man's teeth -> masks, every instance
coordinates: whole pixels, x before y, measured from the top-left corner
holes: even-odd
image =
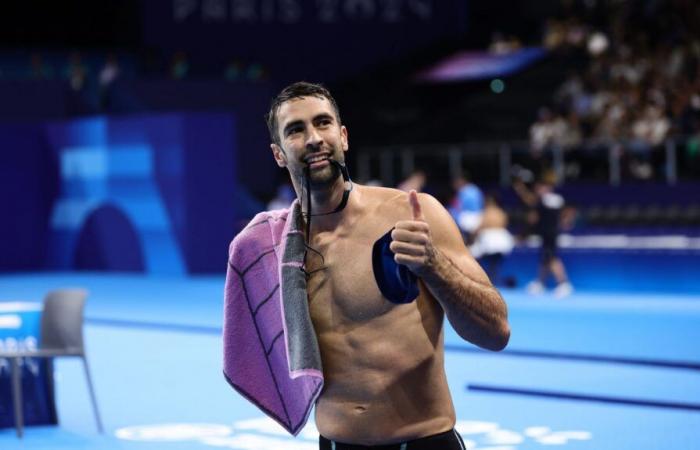
[[[312,163],[320,161],[327,159],[327,156],[318,156],[310,158],[307,161],[307,163]]]

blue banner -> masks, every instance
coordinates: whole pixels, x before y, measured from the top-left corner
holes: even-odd
[[[44,359],[23,358],[20,363],[24,409],[24,425],[36,425],[57,424],[57,417],[54,399],[53,380],[51,372],[51,363]],[[32,303],[8,302],[0,303],[0,351],[25,350],[33,350],[37,349],[39,339],[40,327],[41,305]],[[10,360],[0,358],[0,428],[15,426],[14,408],[12,400],[11,369]]]
[[[8,195],[1,211],[13,220],[0,222],[4,248],[0,255],[0,270],[34,269],[149,272],[163,274],[206,273],[222,272],[226,269],[228,245],[234,236],[261,207],[239,182],[238,160],[239,150],[246,143],[239,136],[239,122],[236,115],[229,113],[172,113],[113,117],[100,116],[31,125],[0,127],[0,140],[5,146],[0,174],[7,171],[8,177],[0,177],[0,191]],[[250,149],[257,158],[271,158],[268,147]],[[251,171],[264,182],[271,183],[263,169]]]
[[[359,73],[362,69],[390,58],[394,60],[439,40],[460,35],[467,27],[467,2],[459,0],[154,0],[142,2],[143,36],[145,43],[156,48],[188,52],[192,58],[216,60],[233,58],[259,62],[270,68],[275,78],[281,80],[313,77],[313,81],[325,81],[343,75]]]

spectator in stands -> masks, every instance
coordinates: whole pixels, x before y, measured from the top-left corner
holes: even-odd
[[[601,114],[594,132],[594,137],[606,140],[617,139],[621,139],[627,136],[628,112],[623,103],[618,95],[613,95],[605,103]]]
[[[566,118],[562,115],[558,113],[554,113],[548,108],[541,108],[538,114],[538,121],[533,124],[530,129],[530,146],[532,155],[538,155],[545,151],[555,148],[562,150],[567,150],[579,144],[581,140],[581,135],[578,117],[575,113],[570,113]]]
[[[625,155],[624,166],[632,177],[639,179],[651,178],[660,168],[663,158],[655,158],[656,150],[674,133],[685,137],[693,132],[686,130],[691,121],[687,115],[689,99],[700,92],[700,37],[697,32],[700,7],[697,2],[675,2],[663,1],[647,2],[642,8],[637,2],[588,2],[584,5],[575,2],[563,7],[563,15],[547,20],[542,39],[544,47],[587,56],[589,60],[582,74],[569,76],[553,98],[555,110],[561,110],[565,118],[573,109],[581,120],[582,139],[596,138],[598,144],[589,143],[585,146],[606,155],[609,147],[616,153]],[[533,152],[547,147],[554,125],[537,120],[530,131]],[[598,164],[608,164],[604,158]],[[601,172],[595,168],[587,172]]]
[[[112,85],[114,84],[119,77],[121,71],[118,60],[115,54],[110,53],[107,56],[104,64],[100,70],[98,77],[99,101],[101,110],[105,110],[109,109],[110,97]]]
[[[465,243],[470,244],[473,239],[473,235],[481,223],[484,206],[484,201],[482,191],[476,185],[471,182],[467,173],[463,173],[453,179],[452,185],[456,194],[449,209],[462,234]]]
[[[534,228],[542,239],[540,260],[538,270],[538,277],[528,285],[528,291],[532,294],[537,295],[544,292],[546,281],[550,274],[554,276],[557,283],[554,293],[555,297],[560,298],[566,297],[573,292],[573,288],[568,279],[564,265],[557,251],[557,240],[560,229],[561,212],[565,205],[564,198],[554,191],[556,183],[556,174],[552,171],[546,171],[535,185],[533,192],[519,179],[514,180],[513,187],[515,191],[524,203],[535,211],[535,221]]]
[[[491,38],[491,43],[489,44],[488,51],[493,54],[502,55],[506,54],[511,53],[518,50],[522,47],[522,44],[518,38],[514,36],[507,36],[500,32],[494,32]]]
[[[584,83],[581,77],[578,73],[575,72],[570,74],[562,85],[555,91],[554,99],[559,105],[563,105],[568,109],[572,108],[576,99],[584,93]]]
[[[71,87],[74,91],[81,91],[85,86],[87,80],[88,72],[87,66],[83,63],[81,54],[78,52],[73,52],[70,56],[68,65],[65,70],[65,75],[68,80]]]
[[[110,85],[116,81],[120,74],[120,69],[118,60],[115,54],[111,53],[106,56],[104,64],[101,68],[99,73],[98,80],[100,87],[106,87]]]
[[[550,144],[556,132],[554,125],[554,118],[550,108],[543,107],[538,110],[538,118],[536,122],[532,124],[529,131],[530,139],[530,150],[532,154],[537,155],[541,154]]]
[[[556,144],[560,146],[564,151],[568,151],[581,145],[582,141],[582,132],[579,115],[572,110],[564,117],[562,117],[562,125],[561,134],[557,138]]]
[[[511,287],[515,284],[514,279],[501,279],[500,268],[504,258],[511,253],[514,243],[513,237],[507,228],[508,222],[508,217],[506,213],[501,207],[495,193],[489,193],[484,198],[484,208],[481,222],[475,233],[474,243],[469,247],[472,255],[477,258],[489,277],[495,285],[505,285]]]
[[[635,178],[642,179],[648,179],[654,176],[654,169],[650,161],[652,149],[661,146],[664,142],[667,136],[670,126],[670,122],[668,118],[664,116],[663,112],[659,106],[650,103],[637,117],[633,122],[631,126],[631,135],[632,139],[629,144],[632,155],[630,162],[630,172]]]

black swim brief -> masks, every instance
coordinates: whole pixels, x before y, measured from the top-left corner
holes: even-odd
[[[321,436],[319,438],[319,450],[362,450],[366,449],[383,450],[466,450],[466,447],[457,431],[453,429],[446,432],[400,443],[385,445],[368,446],[348,444],[333,441]]]

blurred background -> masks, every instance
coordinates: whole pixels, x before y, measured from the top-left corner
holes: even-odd
[[[546,1],[534,3],[503,1],[245,1],[166,0],[143,2],[12,2],[0,19],[0,128],[3,210],[8,219],[1,222],[0,271],[107,270],[183,274],[222,273],[228,242],[247,221],[283,190],[288,176],[271,161],[263,116],[272,97],[285,85],[298,79],[325,83],[336,96],[351,137],[350,167],[355,181],[394,186],[421,170],[420,188],[451,206],[456,192],[455,179],[464,174],[485,194],[494,193],[510,218],[509,229],[522,241],[531,232],[525,207],[510,187],[514,177],[531,184],[550,169],[567,204],[565,233],[598,237],[565,241],[567,248],[663,249],[676,251],[698,248],[700,151],[700,101],[698,7],[691,1]]]
[[[0,306],[39,302],[49,290],[71,284],[90,289],[86,318],[88,337],[108,354],[115,340],[144,344],[140,333],[193,333],[211,347],[212,384],[223,383],[218,367],[222,293],[229,242],[258,211],[291,203],[287,174],[273,163],[264,118],[272,98],[287,84],[301,80],[324,83],[335,96],[350,137],[348,164],[354,182],[430,192],[451,211],[472,251],[510,303],[516,333],[510,349],[544,355],[548,352],[603,359],[664,362],[690,372],[682,382],[652,377],[660,397],[683,405],[684,419],[657,419],[684,425],[675,449],[700,436],[688,424],[700,425],[697,371],[700,367],[697,297],[700,285],[700,6],[692,0],[556,0],[528,1],[407,0],[130,0],[107,2],[30,0],[3,4],[0,23]],[[58,437],[65,447],[118,448],[124,444],[95,437],[87,414],[59,383],[56,393],[64,430],[38,427],[37,448]],[[97,393],[107,400],[106,429],[162,421],[158,413],[130,416],[105,380],[115,376],[108,359],[97,360]],[[481,416],[461,428],[502,437],[471,441],[478,448],[537,448],[542,429],[521,428],[519,443],[508,439]],[[1,447],[15,446],[7,366],[0,365],[0,427]],[[622,443],[612,430],[608,440],[589,441],[586,448],[660,448],[631,440]],[[211,406],[212,411],[245,419],[255,414],[242,403]],[[532,324],[549,314],[561,321],[556,332]],[[612,331],[626,317],[634,332],[623,338]],[[294,441],[279,441],[274,448],[314,448]],[[598,344],[583,345],[593,328],[603,333]],[[255,439],[247,443],[200,444],[256,449]],[[229,436],[220,430],[188,428],[193,433]],[[600,307],[606,319],[599,323],[589,309]],[[37,420],[37,424],[57,422],[55,412]],[[619,394],[619,384],[592,383]],[[642,423],[620,419],[618,426],[636,428]],[[554,263],[544,254],[555,239]],[[157,375],[151,371],[134,379],[147,380]],[[221,396],[235,396],[224,383]],[[629,395],[645,398],[646,387]],[[672,383],[683,392],[666,393]],[[190,420],[174,413],[169,421]]]

